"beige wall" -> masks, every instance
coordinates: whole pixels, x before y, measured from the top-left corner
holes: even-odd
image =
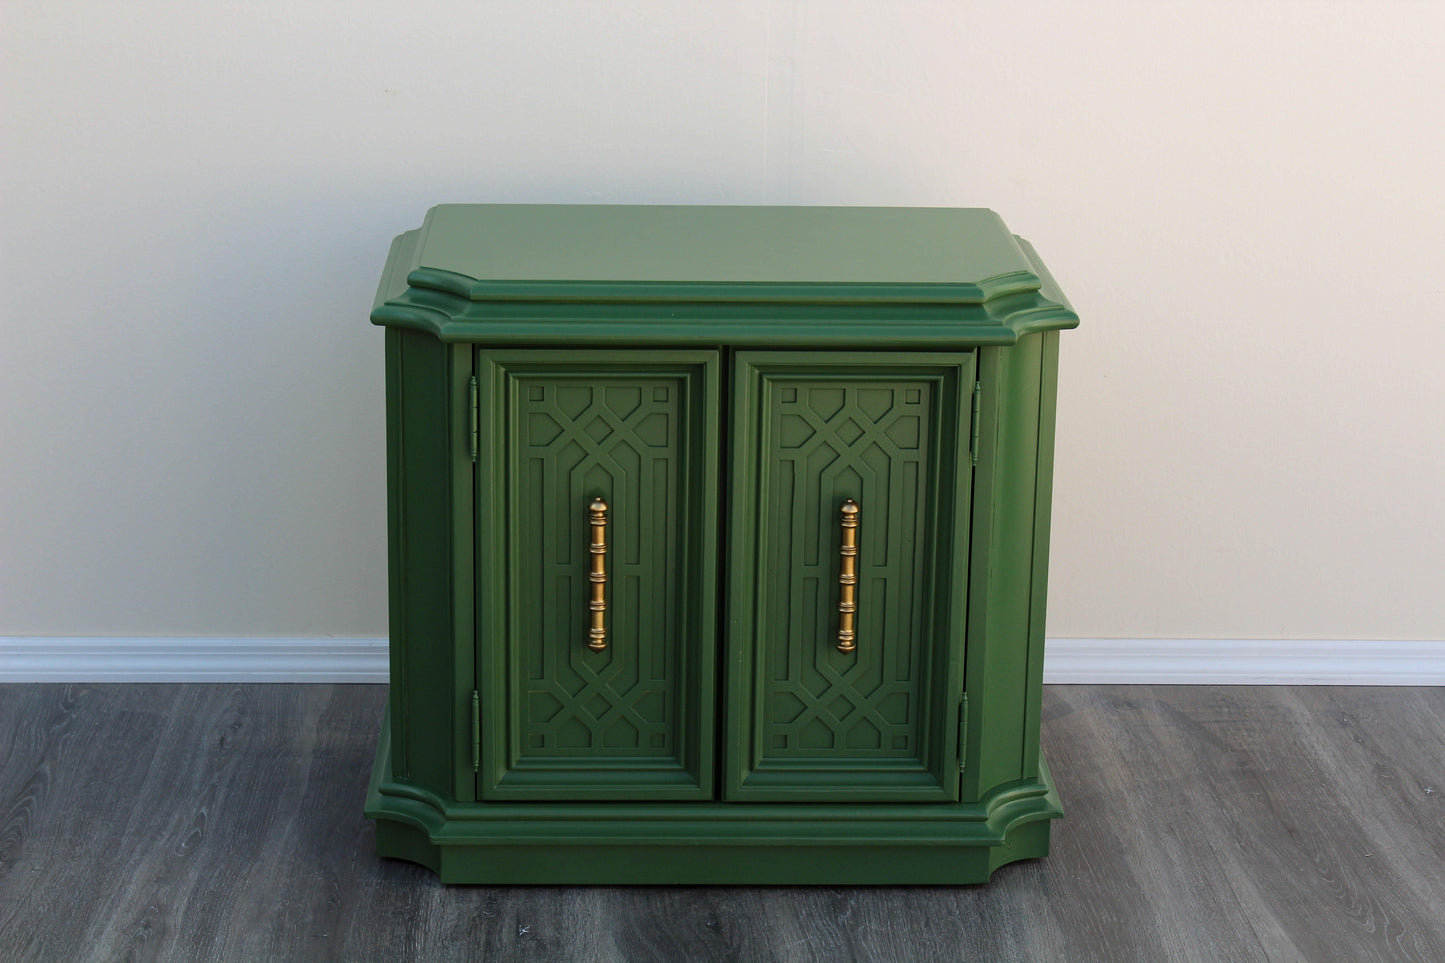
[[[993,207],[1041,250],[1085,320],[1064,342],[1050,628],[1051,636],[1445,639],[1445,187],[1445,6],[1430,1],[764,4],[8,3],[0,38],[3,318],[0,328],[0,635],[385,635],[381,334],[365,318],[388,240],[436,202],[465,200],[946,205]]]

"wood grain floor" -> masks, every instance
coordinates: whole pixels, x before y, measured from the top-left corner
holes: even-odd
[[[1053,687],[1045,699],[1045,747],[1067,810],[1048,859],[1003,867],[988,886],[948,888],[727,888],[443,887],[423,868],[374,857],[371,825],[359,815],[384,694],[382,687],[302,685],[0,685],[0,960],[57,963],[92,960],[257,961],[385,960],[682,961],[1046,961],[1445,960],[1445,689],[1281,687]]]

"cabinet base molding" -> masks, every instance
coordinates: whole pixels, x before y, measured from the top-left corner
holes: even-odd
[[[798,885],[910,885],[983,883],[1005,863],[1048,855],[1051,820],[1063,814],[1046,765],[1041,760],[1039,778],[997,788],[981,802],[949,804],[526,803],[471,803],[450,801],[393,776],[388,721],[384,723],[366,803],[366,815],[376,821],[376,849],[381,856],[412,861],[433,869],[443,883],[611,885],[647,884]]]

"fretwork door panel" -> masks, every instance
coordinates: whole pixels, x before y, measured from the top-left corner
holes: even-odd
[[[962,693],[963,592],[969,497],[968,431],[975,357],[970,353],[917,355],[877,353],[742,352],[737,355],[734,397],[731,563],[728,796],[736,799],[954,800],[958,793],[957,705]]]
[[[501,440],[483,452],[479,477],[479,696],[488,739],[482,748],[482,798],[605,799],[705,798],[711,796],[716,533],[717,357],[714,352],[482,351],[477,353],[484,435]]]

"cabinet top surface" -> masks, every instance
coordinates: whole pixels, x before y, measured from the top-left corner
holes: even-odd
[[[442,270],[484,281],[563,281],[752,284],[973,284],[999,276],[1032,271],[1024,254],[997,214],[987,209],[718,206],[535,205],[450,204],[432,208],[423,227],[415,266]]]
[[[446,341],[483,343],[688,344],[939,347],[1013,343],[1024,333],[1075,327],[1078,320],[1028,243],[1010,233],[996,213],[986,209],[947,208],[445,204],[431,209],[421,227],[395,238],[371,316],[374,323],[429,332]]]

